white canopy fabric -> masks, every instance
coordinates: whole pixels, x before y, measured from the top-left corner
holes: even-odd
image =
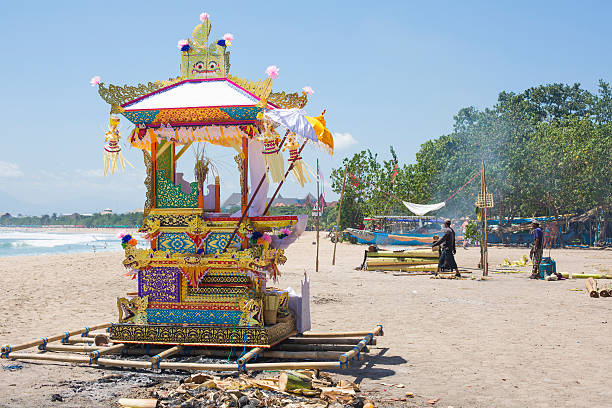
[[[417,215],[423,216],[429,212],[437,210],[445,206],[445,202],[441,202],[439,203],[426,205],[411,203],[404,201],[402,201],[405,206],[412,212]]]
[[[298,135],[309,139],[316,142],[318,138],[314,128],[306,118],[306,113],[303,109],[276,109],[264,113],[264,117],[269,119],[287,128],[291,131]]]
[[[216,79],[212,80],[208,80],[184,82],[152,94],[142,99],[123,107],[128,110],[144,110],[178,108],[254,105],[258,102],[257,98],[251,95],[241,88],[225,79]]]

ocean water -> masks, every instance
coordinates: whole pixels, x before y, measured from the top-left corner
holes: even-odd
[[[122,250],[120,239],[117,239],[117,232],[91,232],[87,231],[79,232],[36,231],[4,230],[0,229],[0,257],[8,256],[27,255],[36,255],[69,253],[111,251]]]

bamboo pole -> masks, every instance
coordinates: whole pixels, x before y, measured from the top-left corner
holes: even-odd
[[[248,178],[248,165],[249,161],[248,146],[248,140],[247,136],[242,136],[242,154],[244,158],[242,165],[242,175],[241,180],[243,180],[241,187],[241,208],[243,213],[247,212],[247,204],[249,187]]]
[[[345,167],[342,187],[341,192],[340,200],[338,206],[338,211],[336,223],[336,228],[334,245],[332,261],[332,265],[335,265],[336,252],[336,248],[339,237],[338,232],[339,234],[339,226],[340,222],[342,205],[345,189],[346,180],[347,172],[347,165],[345,165]]]
[[[26,349],[40,345],[60,340],[64,340],[68,337],[84,333],[95,330],[102,329],[109,327],[113,324],[111,323],[103,323],[97,325],[76,330],[68,332],[64,332],[63,334],[47,337],[49,338],[41,338],[41,339],[19,344],[14,346],[8,345],[4,345],[0,350],[0,352],[4,355],[14,351],[18,351]]]
[[[156,408],[158,405],[158,401],[156,398],[138,399],[121,398],[117,401],[119,406],[125,408]]]
[[[315,267],[315,271],[318,272],[319,270],[319,244],[320,226],[319,228],[320,223],[320,219],[322,211],[321,206],[320,181],[320,174],[319,161],[317,157],[317,202],[316,206],[317,210],[316,229],[316,252]]]
[[[293,168],[294,166],[294,162],[292,162],[285,173],[284,178],[278,185],[273,195],[269,201],[263,213],[264,217],[267,214],[272,204],[285,181],[286,180],[289,173]],[[304,141],[297,154],[297,156],[299,156],[304,148],[307,142],[308,141]]]
[[[488,259],[487,224],[487,190],[486,186],[485,165],[484,158],[482,161],[482,183],[484,206],[483,225],[483,240],[484,244],[483,249],[483,276],[488,276]]]
[[[69,344],[79,343],[88,344],[94,344],[94,339],[89,337],[80,337],[78,338],[70,338],[68,341]]]
[[[290,338],[286,340],[286,343],[291,344],[347,344],[354,345],[361,339],[357,338],[321,338],[323,337],[316,338],[312,338],[299,337],[295,338]],[[370,344],[372,345],[376,345],[376,338],[373,338]]]
[[[44,348],[48,351],[59,352],[89,352],[96,351],[101,348],[96,346],[72,345],[61,345],[51,344],[53,345],[48,345]]]
[[[162,359],[176,354],[182,352],[182,346],[178,346],[171,347],[153,356],[150,360],[152,364],[158,364]]]
[[[356,357],[355,356],[359,354],[364,347],[373,339],[374,335],[371,333],[368,334],[356,344],[356,346],[346,353],[342,354],[339,358],[340,361],[345,364],[350,360]],[[379,327],[382,329],[382,326]]]
[[[275,346],[273,350],[290,351],[331,351],[346,352],[350,350],[353,346],[349,345],[333,345],[327,344],[323,345],[309,344],[280,344],[282,345]],[[370,350],[367,346],[362,351],[367,354]]]
[[[254,371],[269,370],[303,369],[336,369],[341,367],[339,362],[287,362],[283,363],[254,363],[245,365],[245,369]]]
[[[256,357],[262,353],[263,349],[258,347],[254,347],[250,351],[246,353],[237,360],[237,364],[240,366],[244,366],[248,361]]]
[[[90,358],[86,356],[42,353],[41,354],[31,353],[15,353],[10,355],[10,358],[20,360],[52,361],[74,363],[90,363]],[[211,364],[189,363],[161,362],[159,369],[170,369],[192,371],[197,371],[201,370],[210,371],[237,371],[237,367],[232,364]],[[109,359],[101,358],[97,360],[97,364],[101,366],[118,367],[144,369],[151,369],[151,363],[147,361],[141,361],[118,359]]]
[[[123,344],[117,344],[109,347],[100,348],[97,350],[93,351],[89,354],[90,358],[94,359],[99,357],[101,355],[109,354],[120,351],[126,346]]]
[[[342,332],[317,332],[307,331],[302,333],[302,337],[358,337],[365,336],[371,334],[375,336],[382,335],[383,331],[383,325],[377,325],[374,331],[364,331]]]
[[[562,273],[561,275],[566,278],[581,279],[586,279],[590,278],[599,279],[612,279],[612,275],[602,274],[576,274]]]

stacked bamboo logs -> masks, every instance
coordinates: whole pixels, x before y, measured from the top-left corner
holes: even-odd
[[[346,367],[350,361],[362,361],[369,350],[368,345],[376,345],[376,336],[383,335],[382,325],[378,325],[373,331],[329,332],[306,332],[300,337],[293,337],[270,349],[254,348],[237,359],[236,364],[211,364],[163,361],[170,356],[187,356],[202,355],[226,358],[232,352],[227,349],[202,347],[189,347],[178,345],[167,347],[162,345],[128,344],[121,343],[101,345],[92,345],[94,334],[88,333],[92,330],[102,329],[110,326],[110,323],[90,327],[13,346],[7,345],[2,348],[2,357],[20,360],[28,360],[87,364],[91,365],[140,369],[165,369],[191,371],[205,370],[210,371],[243,371],[266,370],[307,369],[334,369]],[[131,360],[124,358],[105,358],[100,356],[119,354],[126,356],[153,355],[149,361]],[[252,362],[257,357],[286,360],[291,359],[310,361]],[[37,353],[13,352],[37,347],[43,352]],[[79,338],[69,336],[83,334]],[[64,344],[48,344],[60,341]]]
[[[597,281],[590,276],[585,282],[586,291],[589,296],[594,298],[605,297],[612,297],[612,289],[608,286],[604,288],[599,289]]]
[[[436,272],[438,261],[438,252],[434,252],[430,250],[406,250],[404,251],[366,251],[366,270],[396,271],[421,273],[426,272]]]

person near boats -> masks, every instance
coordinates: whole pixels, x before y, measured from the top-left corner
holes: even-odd
[[[540,275],[540,264],[542,259],[543,253],[543,242],[544,234],[540,226],[539,222],[533,220],[532,225],[533,235],[534,241],[530,253],[530,257],[532,261],[533,265],[532,273],[529,279],[539,279]]]
[[[435,274],[436,276],[440,272],[442,268],[447,269],[454,270],[457,277],[461,277],[454,256],[456,252],[455,231],[451,227],[451,220],[447,218],[444,222],[445,228],[443,236],[433,243],[432,247],[440,246],[440,253],[438,266]]]

